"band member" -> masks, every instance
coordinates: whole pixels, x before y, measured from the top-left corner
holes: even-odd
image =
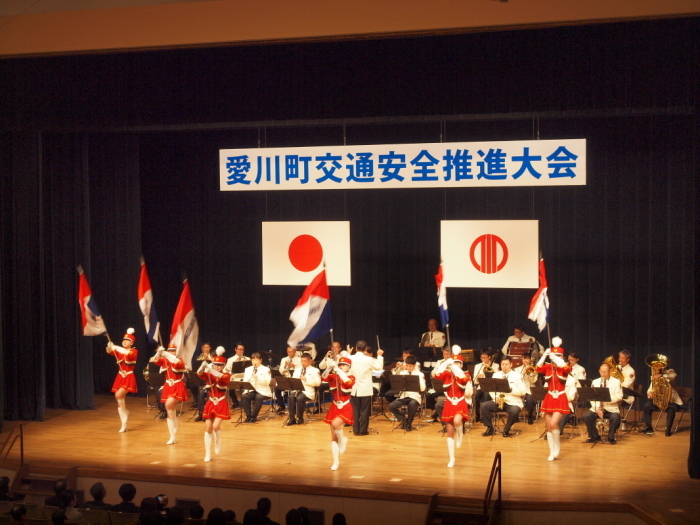
[[[114,345],[110,340],[105,351],[109,354],[113,355],[116,359],[118,367],[118,372],[116,376],[112,387],[118,407],[118,412],[121,422],[121,427],[119,432],[126,432],[129,412],[126,408],[126,403],[125,401],[127,393],[137,393],[138,389],[134,374],[134,370],[138,356],[138,350],[132,346],[135,342],[134,329],[129,327],[123,337],[122,346]]]
[[[245,361],[249,361],[252,359],[245,355],[245,346],[239,341],[234,348],[235,355],[228,359],[223,371],[230,373],[232,372],[232,364],[236,362]]]
[[[446,400],[441,419],[445,423],[447,432],[447,444],[449,457],[448,468],[455,467],[455,447],[461,447],[463,434],[463,421],[467,419],[469,409],[465,397],[471,397],[472,391],[472,385],[470,376],[462,370],[463,360],[460,349],[456,344],[452,350],[453,356],[446,360],[440,365],[435,377],[439,380],[443,381]]]
[[[507,379],[511,390],[511,393],[490,393],[492,400],[482,403],[481,408],[482,419],[487,429],[482,435],[485,436],[490,436],[494,434],[493,423],[493,415],[499,407],[499,402],[504,411],[508,414],[508,419],[503,431],[503,437],[510,437],[510,429],[518,418],[519,414],[523,407],[523,402],[522,397],[526,391],[521,378],[520,374],[512,370],[510,358],[505,356],[501,361],[501,370],[494,373],[492,377],[496,379],[501,378]],[[500,397],[503,401],[497,401]]]
[[[198,422],[203,420],[202,416],[204,405],[206,404],[207,392],[205,388],[194,382],[192,382],[189,386],[191,392],[195,398],[198,412],[197,416],[194,420]],[[201,364],[202,362],[209,363],[212,361],[211,345],[207,341],[200,346],[201,353],[197,356],[196,361]],[[224,349],[220,345],[217,349],[217,355],[223,355],[218,353],[219,349]]]
[[[300,356],[297,356],[296,350],[291,346],[287,346],[286,351],[287,355],[281,359],[279,370],[282,375],[286,377],[292,377],[296,369],[302,367],[302,360]],[[275,395],[278,407],[277,412],[282,415],[285,411],[284,396],[285,392],[276,387],[275,390]]]
[[[289,418],[286,425],[304,424],[303,416],[306,402],[315,398],[315,388],[321,384],[321,378],[319,369],[312,366],[312,359],[310,354],[304,353],[301,358],[301,366],[297,367],[294,371],[293,377],[301,380],[305,388],[301,391],[293,391],[290,393],[289,406]]]
[[[155,355],[151,358],[151,362],[161,367],[161,371],[165,376],[165,381],[161,396],[161,400],[165,405],[167,416],[167,421],[170,437],[166,444],[175,444],[179,424],[176,407],[178,402],[184,402],[188,399],[186,386],[183,379],[186,369],[184,361],[176,356],[177,347],[172,342],[168,347],[167,352],[161,345],[157,350]]]
[[[524,331],[524,327],[521,325],[516,325],[513,330],[513,335],[509,336],[501,350],[502,355],[509,355],[509,348],[511,343],[525,343],[532,342],[533,346],[536,345],[537,350],[533,350],[531,357],[533,360],[537,358],[538,354],[541,354],[544,350],[541,344],[532,336],[527,335]]]
[[[538,382],[538,375],[536,370],[529,355],[523,355],[522,358],[523,364],[520,366],[512,370],[520,375],[525,392],[523,399],[527,414],[527,421],[530,425],[534,423],[535,416],[534,412],[536,404],[533,398],[531,388]]]
[[[488,400],[489,396],[486,394],[478,387],[479,383],[479,379],[485,377],[485,374],[491,372],[495,372],[499,370],[499,365],[493,361],[493,357],[489,349],[483,349],[480,354],[480,362],[475,365],[474,370],[474,383],[476,390],[474,401],[475,405],[474,408],[476,412],[476,420],[477,422],[481,421],[480,412],[480,405],[482,401]]]
[[[575,352],[570,352],[567,358],[571,371],[567,377],[565,385],[565,392],[569,404],[570,412],[569,416],[564,416],[560,419],[559,424],[560,435],[564,433],[564,429],[568,421],[574,424],[575,418],[574,419],[576,404],[577,390],[581,385],[579,379],[586,379],[586,372],[583,366],[579,365],[579,355]]]
[[[423,334],[420,339],[419,346],[424,347],[429,347],[440,348],[444,347],[446,343],[445,334],[437,330],[438,326],[438,323],[436,319],[430,319],[428,322],[428,331]]]
[[[416,413],[421,403],[421,392],[425,391],[426,387],[424,374],[416,368],[416,358],[411,355],[405,358],[405,368],[398,375],[413,375],[419,377],[419,384],[420,392],[400,392],[397,397],[389,405],[390,410],[397,420],[402,428],[408,431],[412,431],[412,423]],[[399,408],[408,405],[408,410],[406,419],[400,412]]]
[[[676,413],[682,408],[683,404],[682,400],[676,389],[672,387],[671,392],[670,400],[666,409],[667,416],[665,433],[666,437],[671,436],[673,423]],[[642,432],[649,435],[655,434],[651,421],[651,417],[653,412],[659,409],[654,402],[654,392],[651,383],[647,392],[648,397],[643,407],[643,412],[642,421],[646,426]],[[655,370],[656,373],[652,376],[652,381],[657,380],[662,377],[666,379],[673,385],[677,375],[673,369],[669,369],[661,370],[660,368]]]
[[[371,409],[371,405],[374,388],[372,382],[372,370],[383,371],[384,358],[382,349],[376,349],[377,356],[375,359],[373,349],[365,343],[366,342],[361,340],[356,343],[355,352],[352,357],[352,366],[351,373],[355,378],[355,382],[352,388],[352,395],[351,400],[354,416],[353,431],[355,435],[368,435],[369,420]]]
[[[344,453],[348,439],[343,434],[343,425],[354,425],[353,407],[350,403],[352,389],[355,383],[355,378],[349,372],[352,362],[349,357],[340,357],[337,365],[331,360],[327,361],[327,367],[321,380],[328,383],[333,397],[333,402],[324,421],[330,425],[331,435],[331,448],[333,460],[331,470],[337,470],[339,466],[339,456]]]
[[[619,380],[610,375],[611,366],[604,362],[600,367],[599,372],[601,377],[592,381],[592,388],[609,389],[611,402],[604,402],[592,401],[590,410],[584,415],[583,420],[586,426],[589,438],[585,443],[594,443],[602,441],[600,436],[596,427],[596,422],[597,418],[604,418],[609,420],[609,431],[608,442],[613,445],[616,444],[615,435],[616,430],[620,426],[621,418],[619,410],[619,403],[622,399],[622,388]]]
[[[631,353],[627,350],[623,349],[618,354],[618,369],[622,374],[624,378],[622,382],[622,388],[634,389],[635,379],[635,369],[630,365]],[[634,396],[630,396],[624,398],[625,403],[630,405],[634,403]]]
[[[243,393],[241,401],[246,417],[246,422],[253,423],[257,421],[257,417],[265,399],[269,399],[272,395],[270,386],[271,378],[271,373],[269,368],[262,365],[262,359],[260,354],[256,352],[251,355],[252,366],[246,368],[243,380],[245,382],[250,382],[255,390],[248,390]]]
[[[560,450],[560,436],[559,423],[562,417],[570,413],[568,402],[565,392],[565,381],[571,370],[568,364],[563,358],[562,339],[555,336],[552,340],[553,347],[544,351],[537,364],[537,372],[545,375],[548,391],[542,404],[541,410],[545,413],[545,419],[547,430],[547,439],[550,451],[548,461],[552,461],[558,457]],[[544,363],[549,355],[551,363]]]
[[[440,396],[436,391],[430,388],[426,394],[426,408],[434,408],[433,421],[439,421],[441,417],[445,402],[444,395],[442,399],[438,400]],[[434,378],[436,373],[443,362],[451,357],[451,350],[448,348],[442,348],[442,354],[443,358],[437,361],[434,367],[431,371],[431,379]]]
[[[397,362],[397,363],[391,371],[391,375],[398,375],[407,369],[407,358],[413,357],[414,364],[413,369],[420,371],[420,364],[413,355],[413,350],[410,348],[405,348],[402,354],[402,360]],[[384,395],[385,399],[391,404],[396,398],[397,392],[392,390],[388,390]]]
[[[206,382],[209,398],[203,410],[203,416],[206,426],[204,435],[205,453],[204,462],[211,462],[211,446],[213,437],[215,454],[220,454],[221,444],[220,428],[222,421],[230,419],[230,414],[227,399],[228,386],[230,381],[230,374],[223,371],[226,361],[223,355],[217,355],[211,358],[211,363],[203,361],[197,373],[200,378]]]

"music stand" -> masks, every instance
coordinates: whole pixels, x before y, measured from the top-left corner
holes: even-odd
[[[250,382],[234,380],[229,382],[229,391],[233,391],[235,396],[235,391],[251,390],[255,390]],[[244,421],[244,414],[243,405],[241,401],[238,408],[239,412],[239,417],[236,421],[232,421],[232,423],[236,423],[236,427]]]
[[[404,392],[415,392],[420,393],[420,385],[418,376],[406,374],[390,375],[390,380],[391,390],[397,392],[396,398],[398,399]]]
[[[287,392],[288,400],[288,404],[292,403],[291,391],[304,391],[304,386],[300,378],[296,378],[279,375],[276,379],[278,388],[279,386],[281,391],[282,390]],[[290,417],[286,417],[282,426],[287,426]]]
[[[380,371],[374,371],[373,369],[372,374],[373,389],[377,392],[377,397],[380,401],[380,413],[375,413],[370,415],[370,419],[376,418],[379,415],[383,415],[388,421],[392,421],[385,413],[384,401],[385,401],[384,397],[381,393],[382,385],[384,384],[385,376],[387,372],[386,370]],[[379,382],[379,389],[374,389],[374,384]],[[389,377],[393,376],[389,371]]]
[[[635,397],[633,401],[629,406],[627,411],[621,419],[621,426],[623,422],[627,423],[627,417],[630,411],[634,410],[634,405],[640,402],[639,400],[643,397],[641,393],[629,388],[623,387],[622,389],[624,398],[631,396]],[[633,431],[639,432],[640,428],[638,418],[639,405],[638,409],[634,411],[634,421],[630,424],[628,428],[622,435],[625,435]]]
[[[582,400],[584,402],[590,402],[594,401],[599,402],[609,402],[611,401],[609,388],[595,387],[581,387],[577,389],[579,400]],[[594,442],[591,448],[593,448],[598,442]]]
[[[433,362],[436,358],[433,347],[417,347],[413,350],[413,354],[417,361],[423,364],[423,365],[427,362]]]
[[[480,379],[480,387],[483,392],[490,393],[510,393],[511,389],[508,380],[505,378],[500,378],[486,377]],[[495,432],[490,436],[492,441]],[[493,423],[496,429],[495,423],[495,417]],[[498,429],[499,433],[503,430]]]

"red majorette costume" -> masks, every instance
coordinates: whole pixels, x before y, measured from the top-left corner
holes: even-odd
[[[120,388],[124,388],[129,392],[134,393],[138,392],[137,384],[134,372],[138,356],[138,350],[134,347],[127,349],[115,345],[107,346],[107,353],[115,356],[118,366],[118,372],[112,387],[112,392],[117,392]],[[123,340],[129,340],[134,344],[136,339],[132,332],[124,335]]]
[[[186,386],[184,382],[184,374],[186,370],[184,361],[178,357],[169,353],[163,352],[160,358],[153,361],[156,365],[161,367],[160,372],[165,374],[165,381],[162,392],[161,401],[166,402],[168,398],[173,397],[180,401],[187,401],[188,397]],[[176,350],[176,345],[170,344],[167,350]]]
[[[570,365],[558,366],[554,363],[550,363],[542,364],[538,363],[537,372],[543,374],[548,384],[548,391],[543,401],[541,411],[548,413],[560,412],[564,414],[570,414],[568,399],[565,392],[566,379],[571,371]],[[563,356],[564,350],[560,347],[551,347],[551,355],[557,357],[561,360],[559,364],[563,363]]]
[[[348,380],[344,382],[337,373],[329,373],[326,377],[322,377],[322,380],[329,383],[329,389],[332,394],[333,402],[329,410],[324,419],[326,423],[330,424],[336,417],[340,417],[346,424],[353,425],[353,411],[350,399],[352,388],[355,383],[355,377],[348,374]],[[339,365],[344,364],[351,365],[350,359],[342,356],[339,360]]]
[[[446,398],[442,415],[441,420],[445,422],[451,422],[457,414],[461,414],[464,420],[468,420],[469,407],[465,399],[465,391],[471,380],[469,373],[465,371],[463,377],[457,377],[448,367],[441,372],[436,373],[434,377],[443,382]],[[460,355],[454,355],[453,360],[463,362],[463,357]]]
[[[204,419],[216,418],[225,419],[230,419],[230,413],[227,398],[228,386],[230,381],[231,375],[225,372],[205,371],[206,363],[204,363],[196,375],[206,382],[209,389],[209,396],[203,410],[202,417]],[[212,364],[226,365],[226,358],[217,355],[211,358]]]

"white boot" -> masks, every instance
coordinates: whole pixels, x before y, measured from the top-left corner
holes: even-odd
[[[211,460],[211,450],[212,438],[212,434],[205,432],[204,435],[205,453],[204,462],[210,462]]]
[[[560,431],[561,430],[557,429],[552,432],[553,448],[553,456],[555,459],[559,457],[560,449]]]
[[[448,469],[454,467],[455,463],[455,443],[454,438],[447,437],[447,444],[449,456],[449,461],[447,465]]]
[[[460,448],[462,444],[463,434],[463,428],[462,424],[460,424],[455,426],[455,447]]]
[[[337,435],[338,441],[339,453],[342,454],[345,452],[348,439],[348,438],[344,436],[342,428],[338,430],[334,430],[336,437]]]
[[[333,463],[331,467],[331,470],[336,471],[339,467],[339,455],[340,455],[338,442],[332,440],[331,445],[331,450],[333,458]]]
[[[215,454],[219,454],[221,449],[221,439],[220,430],[217,430],[213,432],[214,438],[214,450]]]
[[[548,456],[548,461],[552,461],[555,459],[554,452],[554,440],[552,432],[547,431],[549,432],[545,433],[547,434],[547,442],[549,447],[550,453],[549,458]]]
[[[170,445],[171,444],[175,444],[176,442],[176,433],[175,426],[173,422],[169,417],[166,421],[168,426],[170,437],[166,444]]]
[[[127,430],[128,416],[129,412],[125,409],[127,408],[118,407],[118,412],[120,417],[121,423],[121,427],[119,431],[120,433],[122,432],[126,432]]]

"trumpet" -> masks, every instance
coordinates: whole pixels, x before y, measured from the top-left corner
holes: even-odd
[[[505,394],[501,393],[497,396],[496,401],[496,403],[498,407],[499,411],[504,409],[505,399]]]

